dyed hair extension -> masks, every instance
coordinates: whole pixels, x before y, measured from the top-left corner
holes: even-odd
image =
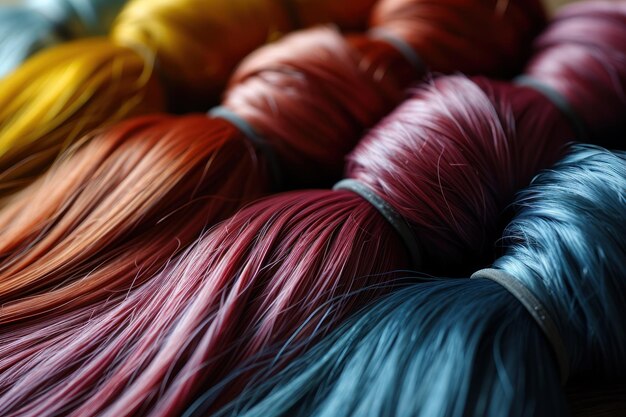
[[[594,134],[608,146],[624,148],[624,132],[626,128],[626,119],[623,115],[623,107],[626,100],[626,56],[624,46],[626,35],[626,1],[590,1],[572,4],[560,10],[555,19],[555,23],[535,42],[534,54],[525,71],[529,76],[540,80],[546,86],[564,97],[574,111],[586,126],[594,126]]]
[[[19,68],[0,81],[0,198],[10,194],[23,187],[45,170],[58,154],[70,144],[97,127],[133,116],[165,110],[163,95],[167,96],[170,110],[181,111],[189,107],[204,109],[214,102],[236,64],[248,53],[293,27],[287,8],[275,0],[133,0],[126,5],[114,23],[110,39],[98,38],[69,42],[43,51],[29,59]]]
[[[292,192],[261,200],[225,221],[145,284],[86,309],[27,326],[7,326],[0,339],[0,413],[18,412],[23,415],[54,415],[64,409],[80,415],[176,414],[185,410],[201,386],[213,386],[244,361],[263,353],[266,347],[286,341],[299,329],[298,341],[322,334],[378,291],[361,291],[359,297],[334,301],[339,296],[385,282],[391,278],[381,273],[409,267],[407,255],[398,235],[370,204],[349,191],[319,191]],[[488,252],[487,238],[496,231],[497,219],[516,189],[529,182],[534,170],[553,162],[571,132],[566,120],[546,98],[529,88],[479,79],[475,82],[459,77],[438,78],[433,85],[418,92],[362,140],[350,158],[349,177],[364,179],[366,172],[381,185],[402,184],[396,195],[376,190],[393,208],[411,207],[408,219],[419,233],[429,268],[443,260],[455,262]],[[219,401],[229,401],[247,384],[247,375],[242,375],[219,396]],[[439,243],[445,226],[450,240],[462,242],[454,246]],[[419,231],[421,221],[434,225],[428,233]]]
[[[489,69],[509,59],[507,75],[518,74],[518,65],[526,61],[527,55],[513,54],[505,48],[497,48],[497,51],[487,48],[476,49],[473,45],[483,44],[489,39],[497,43],[515,45],[518,35],[515,26],[524,25],[527,17],[522,14],[511,15],[516,5],[512,2],[484,1],[464,13],[449,13],[449,8],[464,8],[464,0],[454,0],[449,2],[425,1],[418,8],[403,0],[389,0],[378,4],[371,20],[372,27],[377,27],[379,23],[386,22],[384,32],[406,40],[409,45],[419,52],[421,57],[428,63],[437,62],[433,70],[448,73],[457,70],[456,61],[460,59],[465,63],[464,73],[487,75],[493,74]],[[508,17],[513,26],[501,25],[484,25],[484,16],[494,14]],[[431,39],[413,30],[414,21],[419,21],[424,25],[423,29],[438,34]],[[457,28],[458,32],[442,32],[430,22],[440,22],[445,21],[447,26]],[[544,12],[538,3],[526,5],[538,15]],[[455,54],[447,54],[443,51],[455,51]]]
[[[58,43],[65,39],[78,37],[102,35],[106,33],[116,15],[126,0],[31,0],[24,6],[0,5],[0,77],[5,75],[19,65],[28,57],[38,50]]]
[[[486,279],[445,280],[406,287],[384,298],[357,314],[335,332],[290,364],[280,373],[251,389],[216,415],[261,416],[420,416],[437,417],[468,416],[559,416],[568,414],[554,350],[540,327],[522,304],[500,284]],[[576,146],[570,154],[552,169],[538,176],[531,187],[517,198],[518,214],[504,233],[505,255],[493,265],[531,290],[554,321],[565,347],[571,372],[591,371],[600,376],[626,376],[626,333],[621,318],[626,316],[626,282],[622,273],[626,268],[626,152],[614,153],[592,146]],[[200,409],[190,409],[187,415],[193,415]]]
[[[130,48],[116,45],[104,39],[95,38],[70,42],[43,51],[29,59],[15,71],[0,81],[0,200],[28,184],[46,168],[62,150],[85,133],[100,125],[133,115],[158,111],[164,108],[161,90],[152,74],[152,65]]]
[[[225,122],[195,116],[176,119],[154,117],[129,122],[95,137],[45,177],[16,197],[0,216],[0,257],[4,263],[0,271],[0,322],[5,325],[31,318],[38,320],[52,311],[62,314],[109,297],[111,293],[122,292],[154,273],[177,251],[193,241],[204,228],[231,214],[242,203],[280,186],[272,176],[271,161],[267,149],[254,148],[246,137],[232,126],[225,128]],[[332,181],[339,177],[346,155],[354,146],[364,129],[373,125],[405,96],[404,87],[421,74],[396,49],[384,40],[367,36],[342,37],[332,29],[313,29],[306,32],[292,35],[251,55],[233,75],[223,106],[246,121],[265,139],[283,176],[282,187]],[[534,23],[535,11],[532,3],[525,2],[520,8],[510,5],[508,15],[521,25],[518,45],[522,45]],[[484,24],[504,25],[501,14],[483,17]],[[520,19],[526,12],[528,20]]]

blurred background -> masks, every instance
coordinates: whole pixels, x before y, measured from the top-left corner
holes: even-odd
[[[553,11],[554,10],[558,8],[558,7],[567,3],[570,3],[579,0],[545,0],[545,4],[546,3],[548,8]]]
[[[575,1],[579,1],[577,0],[545,0],[545,2],[550,10],[553,10],[557,8],[561,5]],[[23,0],[0,0],[0,4],[18,4],[26,2]]]

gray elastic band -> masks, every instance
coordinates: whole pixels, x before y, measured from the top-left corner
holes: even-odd
[[[471,279],[488,279],[497,283],[506,289],[510,293],[523,305],[540,327],[551,345],[556,356],[557,361],[561,376],[561,380],[564,385],[567,380],[569,375],[569,356],[557,327],[555,323],[544,306],[529,289],[513,276],[501,270],[491,269],[484,269],[478,271],[471,276]]]
[[[219,118],[228,121],[234,126],[258,149],[262,152],[268,161],[273,180],[274,188],[279,189],[282,182],[282,175],[277,156],[271,147],[263,137],[257,133],[251,125],[245,120],[230,110],[222,106],[216,106],[208,112],[209,116],[213,118]]]
[[[587,129],[584,123],[564,96],[554,89],[531,76],[523,75],[514,78],[514,83],[521,86],[525,86],[531,88],[545,96],[568,120],[576,135],[578,140],[585,140],[587,136]]]
[[[361,197],[373,206],[389,223],[396,231],[401,238],[407,250],[414,268],[419,268],[422,264],[422,253],[420,246],[406,221],[385,201],[380,197],[370,188],[364,184],[358,181],[350,179],[346,179],[339,182],[334,186],[333,190],[347,190],[353,192]]]
[[[375,28],[368,31],[369,36],[373,39],[383,40],[396,49],[414,68],[417,72],[421,73],[425,72],[427,67],[424,62],[418,54],[407,42],[402,39],[397,37],[386,30],[382,28]]]

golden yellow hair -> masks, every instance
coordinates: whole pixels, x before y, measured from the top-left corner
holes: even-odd
[[[170,98],[177,108],[197,108],[201,102],[206,104],[208,98],[216,99],[240,60],[258,47],[278,37],[284,32],[295,29],[291,17],[281,1],[271,0],[136,0],[130,2],[117,18],[111,36],[120,43],[143,45],[157,53],[159,70]]]
[[[164,106],[160,89],[153,77],[152,62],[128,47],[116,45],[107,39],[94,38],[67,43],[44,51],[30,59],[20,68],[0,81],[0,198],[27,183],[55,158],[61,150],[93,128],[134,115],[162,110]]]

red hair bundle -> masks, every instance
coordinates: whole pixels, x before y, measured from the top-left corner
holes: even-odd
[[[626,100],[626,3],[622,1],[605,1],[578,2],[565,8],[557,16],[558,25],[551,25],[535,43],[535,54],[526,67],[526,73],[557,93],[566,100],[585,126],[592,126],[594,138],[601,140],[607,145],[623,147],[626,127],[626,117],[623,117]]]

